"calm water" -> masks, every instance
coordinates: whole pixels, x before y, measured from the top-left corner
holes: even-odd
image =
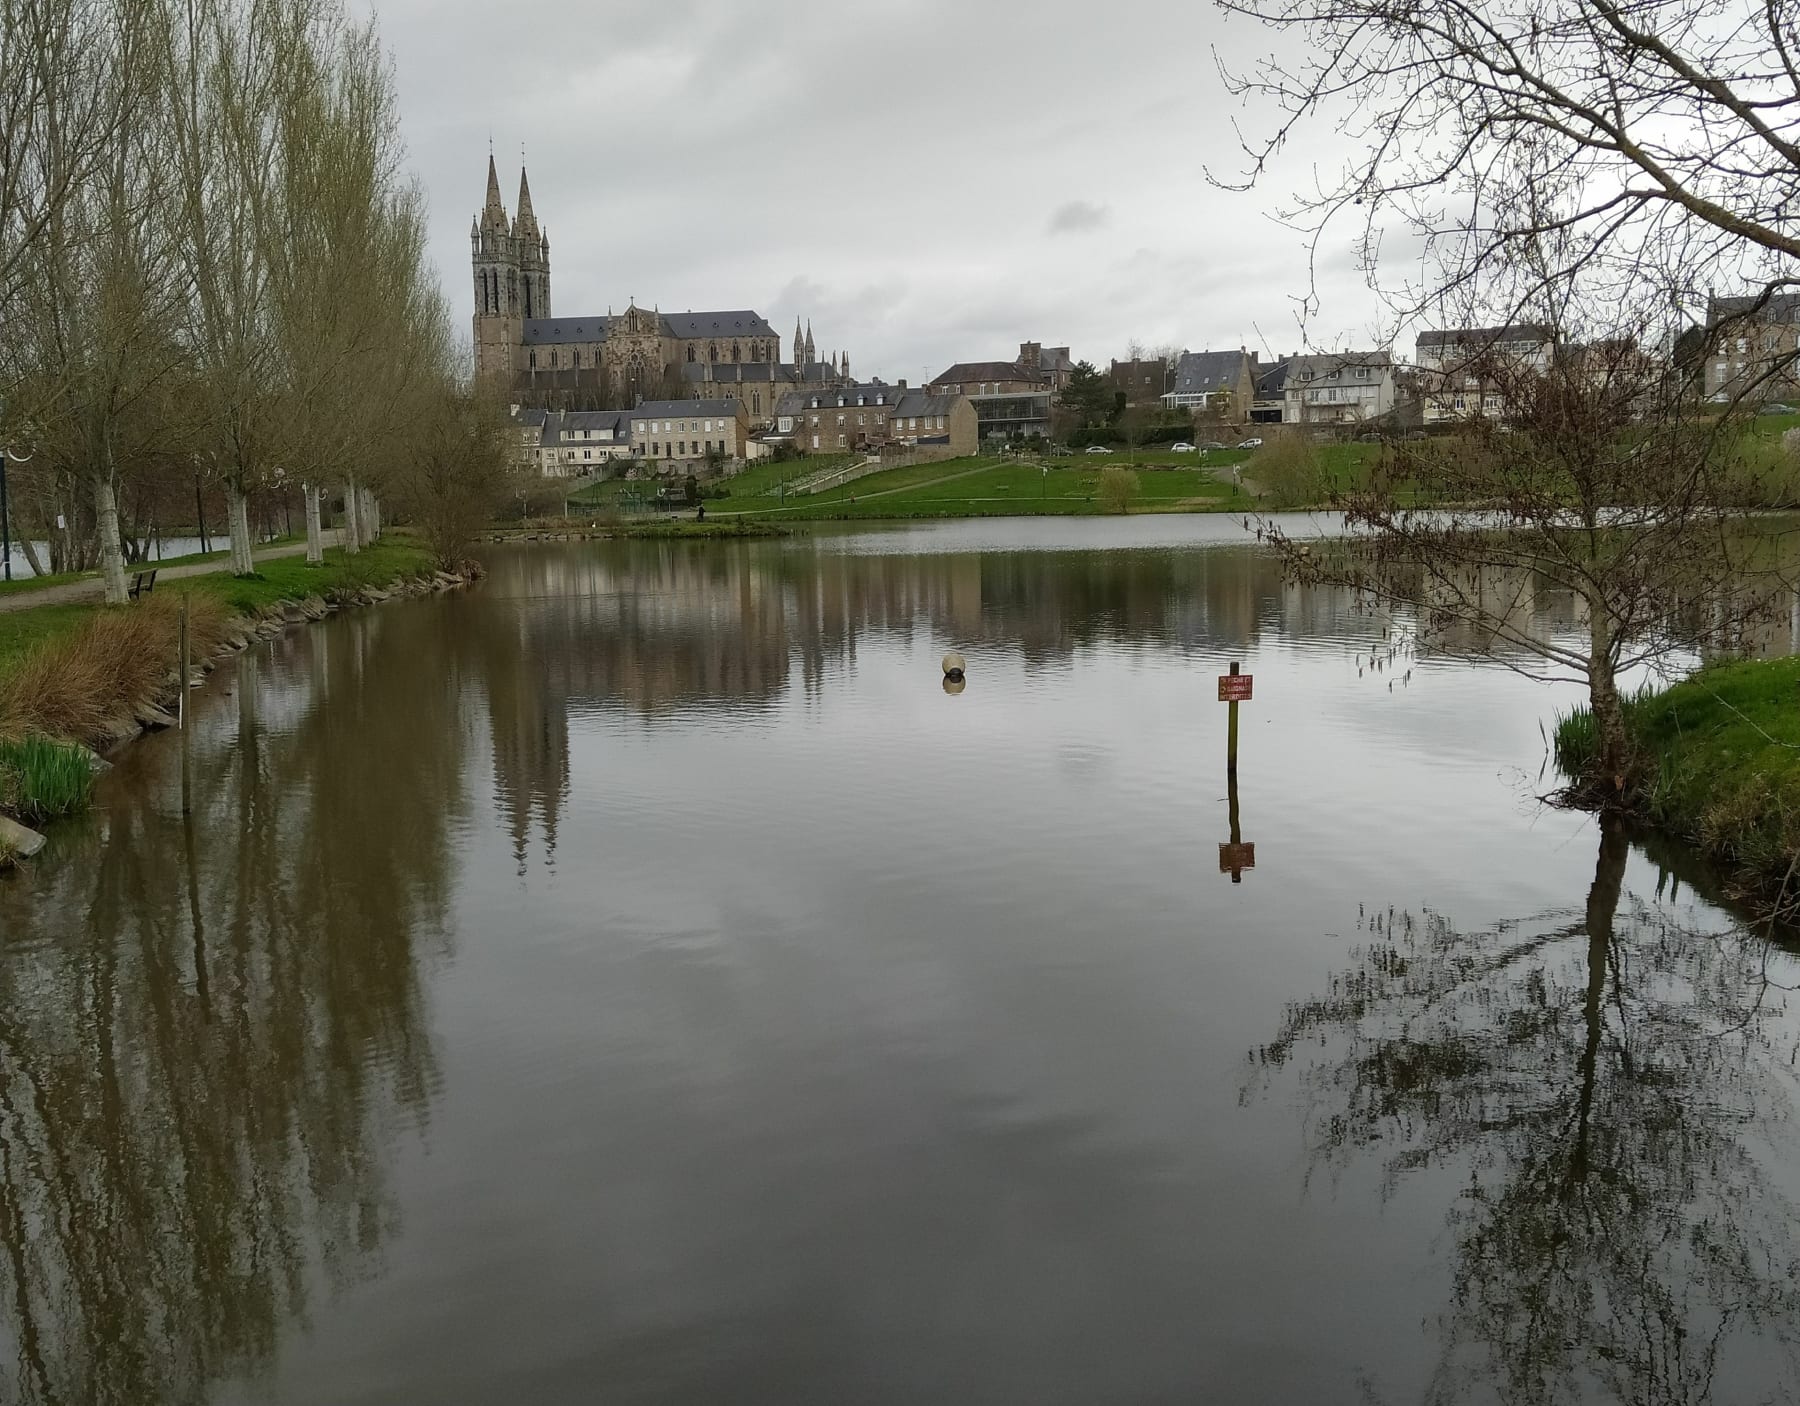
[[[219,672],[198,705],[193,820],[183,825],[174,735],[126,748],[91,821],[59,828],[44,859],[0,886],[0,1400],[38,1403],[949,1402],[1766,1402],[1800,1393],[1800,1162],[1794,1138],[1800,961],[1739,933],[1678,853],[1652,854],[1538,802],[1545,722],[1570,692],[1446,655],[1411,658],[1339,597],[1284,588],[1273,563],[1222,519],[980,523],[772,543],[575,545],[495,550],[480,588],[299,628]],[[1256,679],[1242,722],[1241,831],[1257,861],[1235,885],[1218,864],[1229,829],[1216,675],[1234,658]],[[966,691],[947,694],[936,661],[951,646],[969,657]],[[1545,632],[1570,626],[1566,601],[1526,607]]]

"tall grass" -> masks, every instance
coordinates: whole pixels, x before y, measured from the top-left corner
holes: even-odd
[[[83,811],[89,805],[93,784],[93,770],[88,754],[80,748],[33,735],[17,741],[0,741],[0,808],[34,824]]]
[[[137,704],[164,695],[176,669],[179,633],[179,598],[153,597],[130,606],[98,609],[74,631],[41,642],[0,679],[0,737],[18,741],[36,736],[92,742],[105,736],[108,722],[130,713]],[[190,621],[191,657],[197,661],[215,651],[224,637],[227,610],[214,596],[192,593]]]
[[[1317,504],[1327,496],[1328,483],[1320,455],[1309,439],[1295,434],[1276,434],[1257,450],[1246,467],[1247,474],[1263,488],[1272,506],[1279,508],[1292,508]]]

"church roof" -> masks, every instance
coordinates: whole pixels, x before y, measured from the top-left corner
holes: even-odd
[[[676,314],[663,314],[662,318],[669,335],[682,338],[698,338],[714,336],[776,336],[775,329],[754,310],[733,311],[691,312]]]
[[[664,335],[677,338],[734,337],[771,337],[777,334],[764,318],[752,311],[720,311],[661,315]],[[606,340],[613,317],[601,315],[526,319],[523,326],[523,342],[527,345],[559,345]]]

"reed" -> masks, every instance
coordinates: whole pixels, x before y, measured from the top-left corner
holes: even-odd
[[[93,785],[92,763],[86,750],[35,734],[16,741],[0,741],[0,808],[34,824],[83,811],[90,803]]]

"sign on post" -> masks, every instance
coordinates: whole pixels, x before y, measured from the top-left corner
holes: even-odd
[[[1218,676],[1218,701],[1234,703],[1251,700],[1253,675],[1238,673]]]
[[[1255,868],[1255,844],[1251,842],[1219,843],[1219,873],[1231,873],[1235,883],[1243,870]]]

